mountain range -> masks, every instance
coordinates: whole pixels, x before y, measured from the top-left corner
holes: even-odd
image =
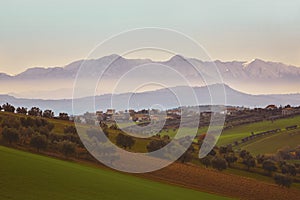
[[[117,66],[120,73],[126,72],[136,66],[147,63],[160,63],[172,67],[181,71],[186,75],[191,75],[189,70],[185,70],[187,69],[188,62],[198,67],[203,72],[205,72],[205,68],[208,68],[215,64],[225,80],[230,79],[258,80],[273,79],[300,79],[300,68],[295,66],[286,65],[278,62],[271,62],[255,59],[249,62],[241,61],[222,62],[218,60],[214,61],[203,61],[193,58],[186,58],[180,55],[176,55],[166,61],[153,61],[149,59],[127,59],[118,55],[114,54],[113,55],[107,56],[97,59],[75,61],[63,67],[56,67],[44,68],[42,67],[30,68],[19,74],[12,76],[4,73],[0,73],[0,80],[11,79],[19,80],[36,79],[62,79],[75,78],[78,70],[83,63],[89,67],[91,72],[98,72],[103,70],[104,66],[114,60],[116,60],[111,67]],[[109,75],[113,77],[113,74]],[[94,73],[89,75],[94,75]],[[185,60],[189,61],[185,62]]]
[[[189,92],[191,88],[184,86],[178,86],[173,88],[150,91],[138,93],[125,93],[113,95],[111,94],[106,94],[93,97],[87,97],[75,99],[74,100],[75,109],[73,113],[72,104],[72,99],[49,100],[17,98],[7,95],[0,95],[0,105],[7,102],[16,106],[24,106],[30,108],[34,106],[37,106],[44,110],[47,109],[52,109],[57,114],[60,112],[65,112],[72,114],[82,114],[88,111],[93,112],[96,110],[105,110],[112,107],[118,110],[150,108],[154,105],[160,104],[162,108],[166,109],[181,106],[191,106],[196,105],[194,101],[190,99]],[[215,85],[199,87],[192,87],[198,100],[197,105],[211,105],[210,91],[220,91],[225,90],[225,96],[220,93],[213,95],[217,98],[212,103],[216,105],[224,103],[223,101],[224,97],[226,98],[226,105],[242,106],[249,107],[264,107],[270,104],[283,105],[300,105],[300,94],[290,94],[268,95],[252,95],[237,91],[226,85],[216,84]],[[179,96],[184,97],[184,99],[179,106],[178,100],[170,90]]]
[[[300,86],[300,68],[276,62],[271,62],[255,59],[249,62],[243,61],[239,61],[223,62],[218,60],[214,61],[203,61],[193,58],[185,58],[179,55],[174,56],[166,61],[153,61],[149,59],[127,59],[118,55],[112,55],[103,57],[98,59],[82,60],[76,61],[63,67],[59,67],[43,68],[44,67],[31,68],[19,74],[12,76],[4,73],[0,73],[0,90],[2,94],[9,94],[16,97],[31,98],[54,99],[71,98],[74,81],[81,65],[84,64],[86,70],[84,76],[88,79],[97,76],[104,71],[106,66],[114,60],[115,61],[106,72],[104,77],[106,81],[119,79],[121,75],[125,74],[136,66],[145,65],[161,65],[169,67],[175,70],[188,79],[195,83],[194,86],[204,86],[204,81],[195,76],[195,71],[191,66],[191,64],[197,67],[202,73],[208,77],[213,66],[217,67],[224,83],[237,90],[252,94],[277,94],[298,93]],[[142,77],[152,73],[147,70],[135,75]],[[99,94],[109,93],[110,89],[105,87],[100,90]],[[131,92],[125,88],[122,93]],[[177,86],[175,82],[170,86],[174,87]]]

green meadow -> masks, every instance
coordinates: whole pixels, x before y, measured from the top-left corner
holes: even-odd
[[[299,130],[295,131],[285,131],[278,134],[272,135],[255,140],[246,143],[242,145],[241,144],[241,148],[246,150],[250,152],[255,155],[260,154],[267,154],[276,153],[279,149],[286,148],[294,148],[298,146],[299,144],[300,139],[300,135]]]
[[[243,138],[251,135],[251,132],[257,133],[270,130],[279,128],[281,129],[285,129],[285,127],[295,125],[300,125],[300,116],[296,116],[296,117],[276,120],[272,123],[271,121],[265,121],[254,123],[238,126],[228,129],[223,131],[220,137],[217,145],[220,146],[229,144],[234,142],[235,141],[240,140]]]
[[[229,199],[227,198],[192,190],[142,179],[137,177],[108,170],[74,163],[29,153],[0,146],[0,199],[11,199],[30,200],[37,199],[50,200],[57,199],[67,200],[72,199],[89,200],[99,199],[103,200],[138,199],[148,200],[159,199],[186,200],[191,199],[218,200]]]

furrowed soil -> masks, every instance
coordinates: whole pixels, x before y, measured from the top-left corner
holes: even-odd
[[[177,163],[175,163],[167,167],[158,171],[145,174],[139,176],[152,179],[153,180],[160,181],[171,184],[174,184],[198,190],[216,194],[221,194],[226,196],[240,199],[251,200],[287,200],[285,199],[295,200],[300,199],[300,191],[296,189],[290,188],[292,189],[284,188],[280,187],[274,184],[271,184],[253,179],[225,173],[216,171],[212,169],[201,168],[192,165],[188,165]]]

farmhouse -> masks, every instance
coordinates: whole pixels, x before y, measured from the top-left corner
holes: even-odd
[[[283,108],[282,111],[282,116],[287,116],[292,115],[296,113],[296,110],[294,108],[290,107],[286,108]]]
[[[136,115],[135,113],[133,120],[136,121],[142,122],[143,121],[150,121],[150,117],[149,114],[145,114],[137,113]]]
[[[234,107],[227,107],[225,111],[227,115],[231,115],[237,113],[239,111],[238,108]]]
[[[275,105],[269,105],[264,109],[269,110],[273,110],[277,109],[277,106]]]

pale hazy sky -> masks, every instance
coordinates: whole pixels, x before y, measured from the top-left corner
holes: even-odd
[[[185,33],[199,42],[209,53],[212,58],[226,61],[231,60],[250,60],[254,58],[277,61],[300,66],[300,0],[281,1],[277,0],[208,0],[204,1],[194,0],[189,1],[161,0],[142,1],[138,0],[126,1],[80,0],[76,1],[66,0],[11,0],[1,1],[0,8],[0,72],[11,74],[19,73],[29,67],[38,66],[61,66],[85,57],[98,43],[113,35],[125,30],[144,27],[160,27],[173,29]]]

